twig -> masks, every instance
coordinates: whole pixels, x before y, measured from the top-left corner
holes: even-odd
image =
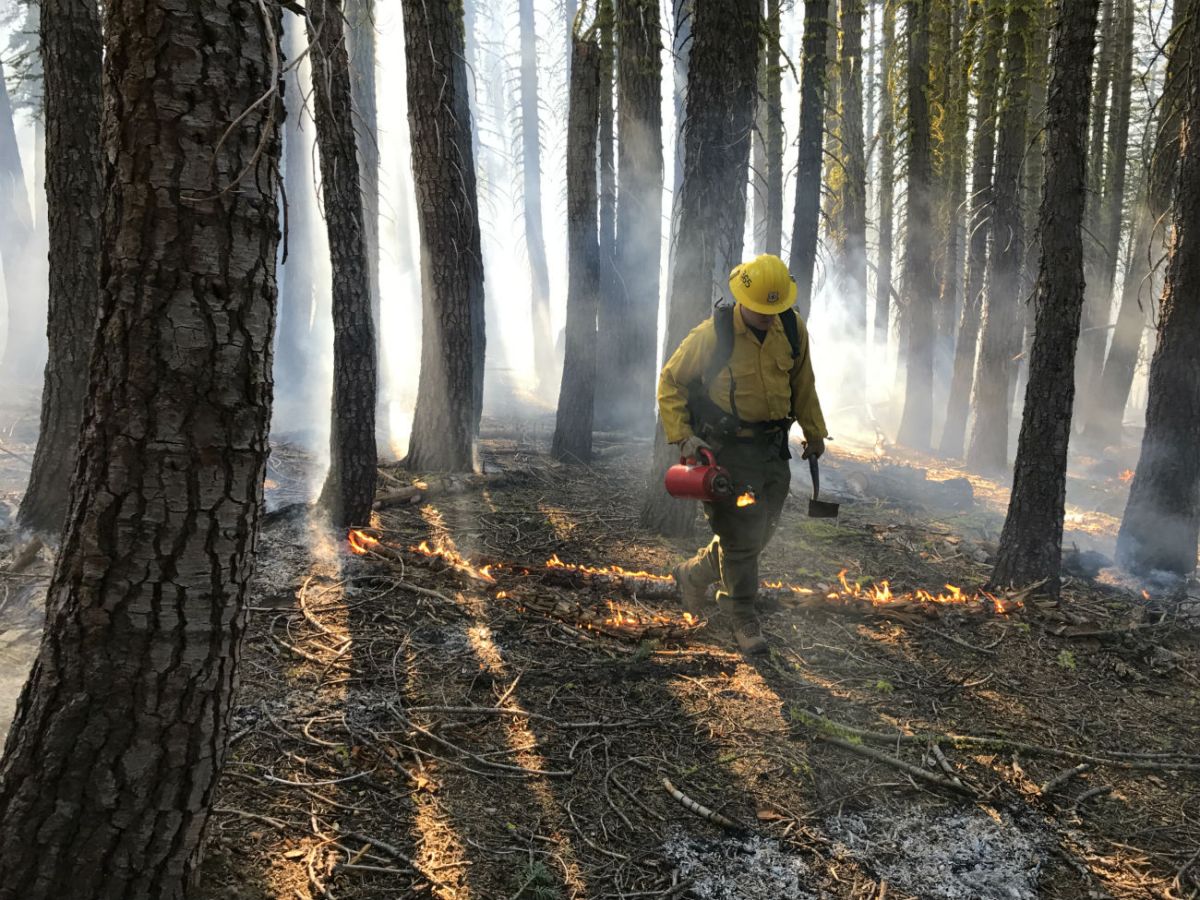
[[[1111,785],[1102,785],[1097,787],[1089,789],[1078,796],[1072,804],[1073,808],[1077,808],[1087,801],[1096,797],[1110,793],[1113,789]]]
[[[965,787],[963,783],[951,765],[938,744],[934,741],[931,745],[931,751],[939,766],[952,782],[961,787]]]
[[[987,655],[995,655],[996,651],[987,647],[983,647],[972,644],[953,635],[922,624],[918,622],[905,622],[906,626],[910,625],[933,634],[955,644],[976,652]]]
[[[936,786],[973,797],[975,793],[960,782],[957,783],[944,776],[929,772],[925,769],[894,756],[864,745],[829,735],[819,734],[817,739],[832,744],[878,762],[881,762]]]
[[[663,786],[671,795],[675,799],[688,810],[705,819],[724,828],[736,831],[745,831],[744,827],[734,822],[718,812],[712,810],[693,800],[676,788],[665,775],[662,779]]]
[[[1040,787],[1039,791],[1040,795],[1045,796],[1049,794],[1073,778],[1091,769],[1092,765],[1086,762],[1064,770],[1060,772],[1048,780]]]
[[[467,757],[486,767],[510,772],[514,772],[526,777],[542,776],[547,777],[570,777],[573,773],[569,771],[535,769],[493,762],[482,757],[444,739],[407,718],[393,706],[389,704],[389,708],[392,713],[402,724],[446,748]]]
[[[381,840],[356,831],[344,831],[343,836],[353,838],[382,851],[396,860],[404,863],[420,874],[421,870],[416,862],[396,847]]]

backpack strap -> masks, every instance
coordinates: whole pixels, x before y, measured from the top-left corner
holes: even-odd
[[[713,383],[732,355],[734,336],[733,320],[734,306],[719,304],[714,307],[712,317],[716,339],[712,355],[702,377],[703,384],[707,387]]]
[[[798,316],[794,308],[790,308],[779,314],[781,323],[790,345],[793,360],[797,359],[801,354],[799,334],[799,325]]]

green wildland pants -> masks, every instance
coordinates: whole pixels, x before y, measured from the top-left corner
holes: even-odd
[[[694,587],[706,587],[718,581],[717,603],[736,623],[755,617],[754,603],[759,583],[759,557],[773,536],[789,490],[790,474],[784,434],[776,433],[749,441],[726,444],[715,451],[717,462],[729,471],[735,488],[735,498],[718,503],[704,503],[705,512],[714,533],[713,539],[685,566],[683,574]],[[750,490],[756,502],[738,507],[737,497]]]

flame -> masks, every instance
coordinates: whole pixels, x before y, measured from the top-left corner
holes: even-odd
[[[1141,596],[1146,600],[1150,600],[1151,596],[1149,592],[1143,589],[1141,592]]]
[[[684,612],[681,618],[674,618],[668,615],[637,613],[610,599],[605,601],[610,614],[602,621],[602,625],[611,628],[635,629],[651,626],[676,626],[692,627],[699,624],[699,620],[688,612]]]
[[[867,587],[849,583],[846,576],[848,571],[844,569],[837,574],[840,589],[830,589],[825,596],[830,600],[861,600],[878,607],[899,606],[910,604],[964,605],[984,601],[989,602],[997,613],[1006,613],[1018,607],[1021,603],[994,596],[989,593],[967,594],[960,587],[950,584],[944,585],[944,593],[935,593],[920,589],[911,592],[895,593],[886,579]],[[778,589],[789,589],[796,594],[812,594],[811,589],[801,588],[794,585],[785,585],[781,582],[766,582],[763,587]]]
[[[1130,482],[1134,476],[1134,470],[1130,469],[1126,469],[1119,474],[1119,478],[1121,482],[1126,483]]]
[[[563,562],[556,553],[546,561],[546,567],[552,569],[559,569],[585,575],[602,576],[614,576],[641,578],[663,583],[673,581],[672,576],[666,576],[644,571],[636,571],[628,570],[614,564],[607,567],[597,567]]]
[[[736,498],[736,507],[747,507],[753,505],[757,502],[755,494],[752,490],[749,490]]]
[[[491,571],[496,567],[493,563],[478,568],[472,564],[455,549],[441,545],[431,546],[428,541],[422,541],[419,545],[409,549],[424,556],[440,559],[452,568],[478,580],[494,584],[495,578]]]
[[[357,555],[365,555],[374,547],[379,544],[379,540],[365,531],[359,530],[353,530],[349,532],[348,541],[351,551]]]

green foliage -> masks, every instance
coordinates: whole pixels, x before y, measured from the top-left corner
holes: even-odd
[[[529,900],[561,900],[562,894],[555,880],[542,861],[534,860],[525,863],[514,872],[510,880],[513,886],[514,895]]]
[[[876,692],[883,694],[890,694],[894,692],[895,688],[888,680],[881,678],[876,681],[874,688]]]
[[[1059,653],[1056,659],[1056,663],[1061,669],[1072,671],[1076,670],[1077,664],[1075,656],[1073,652],[1064,648]]]

